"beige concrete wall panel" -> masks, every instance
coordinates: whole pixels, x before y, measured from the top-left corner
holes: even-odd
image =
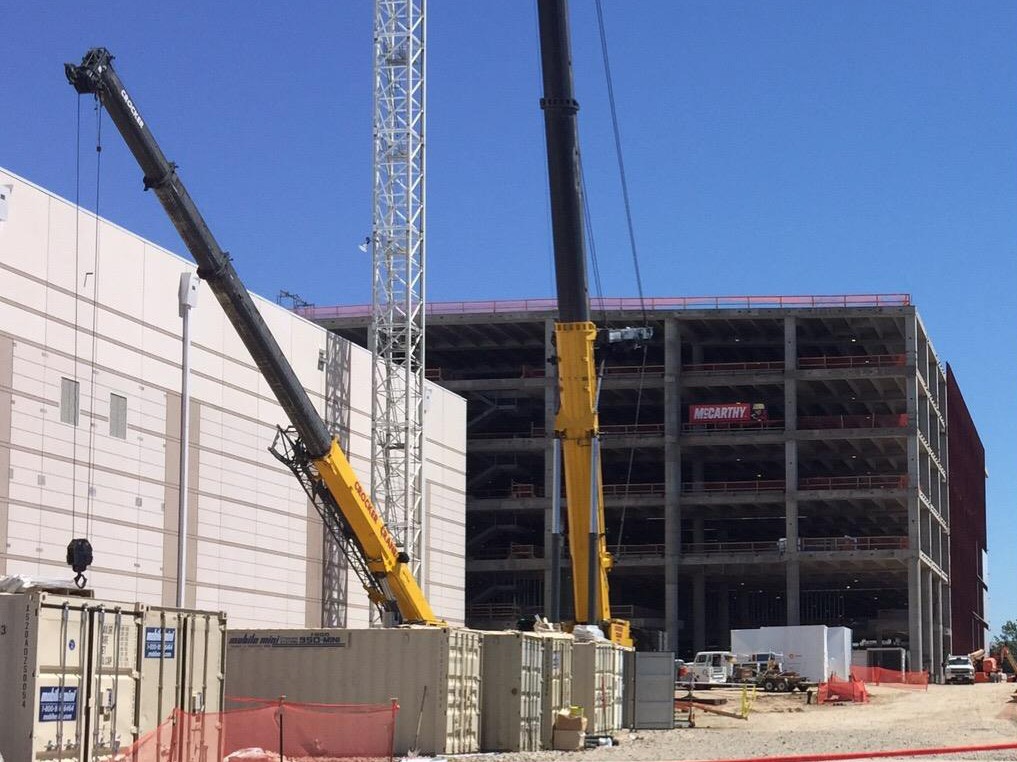
[[[0,418],[0,436],[16,445],[0,450],[9,463],[1,497],[16,507],[2,527],[12,526],[12,545],[0,560],[16,559],[17,570],[66,577],[62,548],[72,512],[82,521],[84,502],[89,504],[98,559],[90,578],[102,595],[170,602],[174,598],[178,401],[180,348],[176,293],[180,273],[194,265],[101,219],[98,269],[94,249],[96,218],[19,179],[15,179],[17,212],[0,233],[14,247],[0,246],[0,264],[13,292],[0,305],[0,332],[17,340],[7,406],[10,434]],[[205,288],[193,319],[194,339],[192,393],[200,404],[191,425],[202,433],[192,451],[192,573],[202,584],[189,586],[188,597],[203,606],[232,609],[241,625],[305,626],[320,601],[320,588],[307,564],[318,562],[320,524],[308,518],[306,497],[288,472],[266,452],[277,424],[287,424],[283,413],[209,291]],[[461,559],[452,548],[462,542],[464,400],[431,385],[427,445],[435,454],[425,466],[425,477],[434,488],[434,536],[427,541],[434,560],[433,584],[437,605],[449,612],[462,609]],[[325,375],[316,365],[327,338],[325,331],[258,296],[257,304],[316,405],[323,407]],[[350,346],[350,456],[363,478],[369,473],[371,388],[369,352]],[[80,380],[81,420],[76,428],[59,421],[60,378],[76,376]],[[109,393],[127,397],[127,440],[109,437]],[[368,607],[358,582],[350,581],[349,624],[366,624]],[[98,288],[96,370],[92,373],[92,288]],[[84,272],[98,272],[98,278],[81,287]],[[95,490],[89,502],[86,498],[90,481]],[[90,480],[86,464],[95,463]]]
[[[146,301],[155,295],[138,286],[144,283],[144,274],[146,262],[144,241],[127,231],[105,223],[101,228],[99,263],[96,282],[100,304],[114,305],[115,309],[127,315],[143,315]],[[176,282],[171,285],[161,284],[162,289],[171,288],[175,300]],[[87,293],[91,296],[92,292],[90,287]],[[125,283],[133,287],[124,288]]]
[[[85,262],[79,257],[79,271],[75,271],[74,247],[78,246],[82,253],[92,251],[91,242],[85,243],[75,240],[75,220],[77,219],[83,230],[90,224],[94,236],[95,217],[85,212],[80,212],[69,202],[51,196],[44,201],[46,194],[23,184],[17,188],[18,194],[31,195],[32,203],[46,203],[48,210],[48,253],[45,278],[50,284],[66,292],[73,292],[81,283],[79,276],[93,268],[84,266]],[[14,222],[13,214],[10,223]]]
[[[0,182],[14,185],[11,201],[12,213],[1,234],[4,245],[0,246],[0,261],[23,269],[40,278],[46,278],[49,241],[49,202],[43,195],[32,191],[4,173],[0,173]]]
[[[5,276],[4,294],[20,305],[30,309],[36,310],[46,313],[48,309],[47,289],[44,282],[16,275]]]
[[[26,336],[40,338],[44,336],[46,329],[46,319],[41,315],[26,311],[17,305],[9,303],[5,298],[0,298],[0,330],[18,336]],[[16,325],[16,334],[12,332]],[[0,246],[0,251],[5,247]]]
[[[10,442],[12,438],[12,395],[10,391],[13,381],[14,349],[13,342],[9,337],[0,336],[0,442]],[[0,447],[0,550],[6,548],[8,531],[10,467],[10,447]],[[0,574],[6,574],[6,558],[0,553]]]

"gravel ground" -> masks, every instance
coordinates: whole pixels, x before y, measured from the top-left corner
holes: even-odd
[[[575,752],[550,752],[484,755],[497,757],[500,762],[548,762],[581,753],[586,760],[622,760],[641,761],[731,759],[781,755],[926,748],[983,744],[1017,743],[1017,703],[1007,702],[1014,690],[1014,684],[982,684],[970,686],[929,685],[928,692],[869,686],[871,700],[869,704],[806,705],[803,694],[758,694],[749,719],[744,721],[697,712],[695,728],[666,731],[626,731],[616,734],[618,746]],[[933,759],[1017,760],[1017,750],[927,757]],[[731,698],[723,708],[738,711],[738,692],[715,690],[707,694]]]

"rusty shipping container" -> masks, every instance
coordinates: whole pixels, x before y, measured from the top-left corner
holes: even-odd
[[[481,749],[485,751],[538,751],[541,745],[542,696],[543,686],[543,643],[537,635],[515,631],[500,632],[484,632],[484,654],[482,676]]]
[[[393,750],[402,755],[413,749],[427,755],[477,752],[479,748],[481,700],[482,633],[467,629],[426,627],[402,627],[389,629],[265,630],[232,630],[227,637],[228,696],[275,699],[284,694],[291,701],[326,703],[386,703],[394,697],[400,704]]]
[[[199,688],[187,682],[198,674],[177,669],[188,657],[189,642],[168,631],[161,635],[161,653],[155,654],[146,641],[146,628],[153,611],[141,604],[104,601],[37,592],[0,595],[0,684],[6,688],[0,694],[0,752],[6,760],[52,760],[80,762],[102,758],[134,742],[141,735],[155,728],[168,716],[181,697],[199,692],[214,695],[213,704],[220,705],[222,694],[222,649],[209,651],[208,673],[219,677]],[[212,623],[221,640],[225,627],[222,615],[199,612],[178,612],[174,615],[183,622],[192,617]],[[162,704],[154,698],[161,694],[167,697]]]
[[[576,642],[573,651],[573,674],[572,697],[574,704],[582,707],[588,720],[587,735],[604,735],[621,729],[623,720],[624,689],[623,684],[623,655],[626,649],[605,641],[593,642]]]

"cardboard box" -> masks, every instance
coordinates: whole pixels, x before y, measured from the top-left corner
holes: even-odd
[[[556,714],[554,720],[554,730],[575,731],[585,732],[587,728],[587,717],[580,715],[576,715],[564,711]]]
[[[586,732],[582,730],[568,730],[554,729],[553,742],[553,750],[571,751],[584,749]]]

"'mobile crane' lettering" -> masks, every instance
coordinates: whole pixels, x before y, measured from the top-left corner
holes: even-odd
[[[139,126],[140,127],[144,127],[144,122],[141,117],[139,112],[129,96],[125,89],[122,88],[119,93]]]
[[[398,549],[387,527],[358,479],[355,483],[354,487],[357,494],[363,502],[370,516],[376,523],[380,525],[381,534],[386,544],[394,556],[398,556]]]

